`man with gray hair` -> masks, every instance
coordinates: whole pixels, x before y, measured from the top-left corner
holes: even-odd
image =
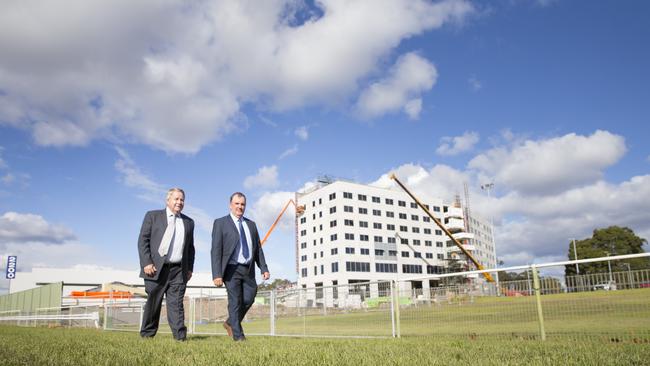
[[[184,321],[184,312],[183,301],[187,283],[192,276],[195,256],[194,239],[194,221],[180,212],[184,209],[185,193],[181,188],[173,188],[168,191],[166,201],[166,208],[161,210],[154,210],[146,213],[141,229],[138,242],[138,249],[141,269],[140,277],[144,278],[146,292],[148,296],[144,311],[140,332],[141,337],[146,338],[154,337],[158,329],[163,297],[166,297],[168,322],[173,334],[174,339],[185,342],[187,331]]]

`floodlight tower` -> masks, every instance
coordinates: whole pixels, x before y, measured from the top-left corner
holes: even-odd
[[[495,260],[495,269],[497,269],[498,265],[496,250],[496,242],[494,232],[493,218],[493,214],[492,209],[489,209],[490,228],[490,232],[492,240],[493,248],[493,253]],[[494,183],[492,182],[481,185],[481,189],[486,191],[488,198],[488,203],[491,199],[491,191],[494,187]],[[496,271],[496,280],[497,296],[500,296],[499,275]]]

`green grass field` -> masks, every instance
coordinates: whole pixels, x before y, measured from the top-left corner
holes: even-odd
[[[558,338],[544,342],[529,340],[499,340],[483,338],[474,340],[466,337],[413,337],[397,339],[352,339],[269,337],[250,337],[245,343],[235,343],[223,336],[190,336],[187,343],[174,342],[169,334],[160,334],[154,339],[141,340],[136,332],[106,332],[98,330],[55,328],[27,328],[11,326],[0,326],[0,359],[3,365],[239,365],[463,365],[471,364],[490,365],[638,365],[647,364],[650,357],[650,344],[638,344],[631,341],[615,342],[594,339],[576,340]]]

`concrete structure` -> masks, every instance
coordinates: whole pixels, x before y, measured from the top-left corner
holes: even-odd
[[[405,192],[340,181],[323,182],[309,191],[297,194],[298,203],[305,206],[305,211],[298,219],[296,234],[298,283],[302,287],[324,287],[373,281],[400,280],[444,273],[448,270],[451,262],[462,268],[469,267],[463,257],[458,255],[460,251]],[[485,236],[484,220],[476,219],[475,229],[467,233],[462,209],[459,204],[451,205],[439,199],[424,202],[437,219],[459,240],[466,243],[465,248],[479,255],[486,267],[492,267],[494,262],[494,247],[489,245],[490,237]],[[425,294],[427,289],[438,285],[439,281],[435,280],[406,282],[411,288],[402,288],[401,291],[418,290]],[[381,288],[368,286],[361,291],[381,291]]]

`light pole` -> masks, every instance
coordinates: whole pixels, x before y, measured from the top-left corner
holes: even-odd
[[[498,264],[496,250],[496,242],[494,234],[493,217],[492,210],[489,211],[490,223],[490,232],[492,240],[493,249],[493,253],[495,260],[495,269],[498,269]],[[491,199],[491,191],[494,187],[494,183],[492,182],[481,185],[481,189],[486,191],[488,198],[488,203]],[[497,296],[501,296],[500,295],[499,274],[497,270],[495,278],[496,278],[496,288]]]
[[[613,281],[611,266],[611,262],[608,258],[608,266],[609,276],[609,280],[610,288]],[[610,254],[609,252],[605,252],[608,257],[610,256]]]
[[[572,240],[574,252],[574,258],[577,262],[578,259],[576,246],[575,242],[575,238],[572,239]],[[575,263],[576,271],[577,275],[579,275],[580,274],[579,267],[578,263]]]

